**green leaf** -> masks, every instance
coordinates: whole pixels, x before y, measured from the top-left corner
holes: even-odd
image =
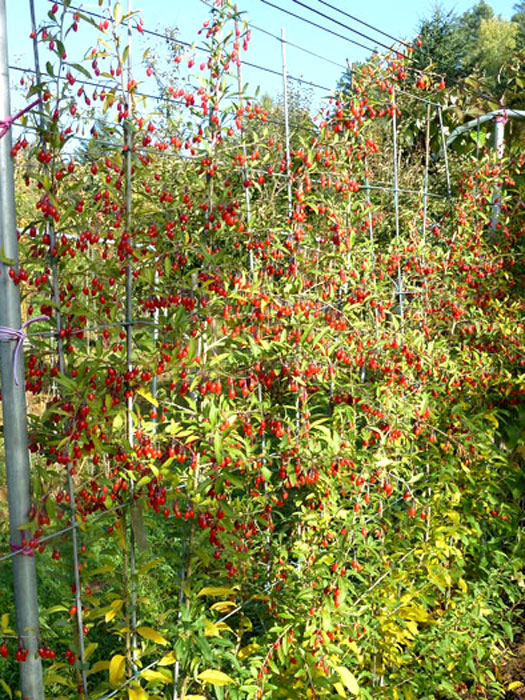
[[[4,248],[0,246],[0,261],[5,265],[13,266],[16,265],[16,260],[9,258],[5,255]]]
[[[11,689],[3,679],[0,679],[0,685],[3,687],[7,694],[10,699],[12,699],[13,695]]]
[[[81,73],[86,77],[89,79],[91,78],[91,74],[89,70],[88,70],[83,66],[81,64],[73,63],[74,64],[70,64],[73,69]]]

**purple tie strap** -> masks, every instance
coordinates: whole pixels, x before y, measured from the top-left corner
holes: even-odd
[[[14,115],[6,118],[5,120],[0,120],[0,139],[4,136],[12,125],[12,124],[29,111],[34,107],[41,103],[42,98],[38,98],[23,109]]]
[[[10,548],[11,552],[16,553],[26,556],[30,556],[35,557],[35,552],[28,542],[24,545],[17,545],[11,542],[10,543]]]
[[[502,114],[498,114],[495,118],[495,122],[498,122],[503,124],[504,125],[507,123],[508,119],[508,115],[506,106],[504,104],[503,105],[501,99],[500,101],[500,105],[502,108],[503,112]]]
[[[20,329],[15,329],[4,326],[0,326],[0,341],[9,341],[16,340],[16,345],[13,357],[13,373],[15,384],[19,386],[18,373],[18,356],[24,340],[27,336],[25,330],[29,325],[35,322],[47,320],[50,320],[48,316],[42,315],[29,320],[24,323]]]

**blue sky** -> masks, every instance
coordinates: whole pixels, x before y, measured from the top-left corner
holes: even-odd
[[[313,89],[312,100],[316,102],[334,86],[346,61],[360,61],[370,53],[338,37],[332,36],[257,0],[237,0],[239,9],[246,11],[247,18],[256,26],[279,35],[283,26],[288,41],[301,45],[339,65],[309,55],[291,46],[287,47],[288,71],[290,75],[303,78],[324,87]],[[432,12],[433,2],[378,0],[372,3],[356,2],[352,0],[329,0],[331,4],[400,39],[414,37],[419,20]],[[198,41],[197,32],[207,15],[208,9],[201,0],[133,0],[133,9],[141,10],[145,29],[161,31],[167,26],[178,27],[180,31],[179,37],[189,42]],[[32,66],[32,52],[30,38],[29,0],[7,0],[9,49],[10,62],[18,66]],[[279,72],[281,68],[281,43],[253,28],[250,49],[245,57],[249,61]],[[376,42],[356,35],[318,16],[290,0],[271,0],[273,4],[302,16],[373,48]],[[277,97],[283,90],[280,77],[253,68],[243,67],[243,80],[253,86],[260,85],[262,91]],[[388,44],[390,40],[348,19],[315,0],[301,0],[306,4]],[[473,6],[474,0],[444,0],[441,4],[445,10],[453,10],[459,14]],[[496,13],[508,18],[512,15],[514,0],[496,0],[490,4]],[[51,4],[48,0],[35,0],[37,18],[44,20]],[[74,41],[84,48],[91,38],[79,32]],[[82,2],[83,8],[99,11],[98,1]]]

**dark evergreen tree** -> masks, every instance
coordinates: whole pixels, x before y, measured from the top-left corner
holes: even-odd
[[[438,4],[434,9],[431,16],[420,23],[419,30],[420,42],[416,45],[413,55],[413,66],[418,69],[425,70],[431,67],[436,73],[446,75],[450,80],[461,76],[462,61],[464,54],[464,49],[458,29],[458,20],[452,11],[447,12]]]

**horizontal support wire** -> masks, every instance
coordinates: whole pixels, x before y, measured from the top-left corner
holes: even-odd
[[[153,147],[142,147],[140,150],[146,153],[166,157],[172,157],[195,162],[198,166],[201,158],[205,153],[193,156],[156,149]],[[69,139],[89,143],[93,143],[103,146],[116,146],[113,142],[97,139],[78,136],[77,134],[69,136]],[[250,173],[265,175],[265,177],[272,178],[280,178],[287,179],[287,174],[279,172],[268,173],[266,170],[250,167],[248,169]],[[358,186],[358,190],[378,190],[382,191],[393,192],[393,187],[386,184],[368,184]],[[420,190],[397,188],[398,192],[409,194],[421,194]],[[427,197],[438,198],[447,198],[447,195],[443,195],[438,193],[429,192]],[[39,131],[36,127],[26,126],[21,129],[33,131]],[[240,162],[237,166],[241,175],[244,167]],[[231,167],[231,163],[218,162],[219,165]],[[320,178],[311,178],[312,182],[320,182]],[[114,244],[114,241],[107,241],[107,243]],[[345,144],[340,144],[342,148]],[[262,144],[266,142],[259,142]]]
[[[151,99],[169,104],[181,106],[191,110],[199,110],[203,107],[198,104],[188,104],[183,98],[171,98],[164,96],[156,95],[148,93],[136,92],[134,96],[142,98]],[[104,83],[99,83],[77,78],[74,84],[85,85],[104,91],[108,90],[109,86]],[[315,129],[301,124],[290,124],[297,129],[316,134],[318,133]],[[8,67],[12,70],[24,73],[35,73],[34,69],[28,68],[22,68],[12,65]],[[284,122],[270,118],[265,119],[267,123],[283,126]],[[116,125],[112,125],[114,129]]]
[[[41,545],[54,540],[76,529],[84,527],[101,518],[118,511],[125,507],[129,507],[129,503],[123,503],[105,511],[95,514],[86,521],[78,521],[55,532],[45,535],[38,539],[37,547]],[[0,557],[0,562],[1,562],[11,559],[16,556],[25,553],[22,551],[17,550],[1,556]]]

